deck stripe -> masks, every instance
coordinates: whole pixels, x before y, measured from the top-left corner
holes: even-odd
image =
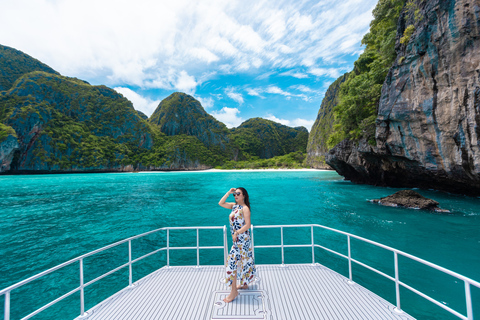
[[[266,314],[265,319],[271,320],[312,319],[365,319],[414,319],[407,314],[398,314],[393,311],[394,306],[378,296],[357,284],[349,284],[345,277],[321,265],[304,264],[283,266],[277,265],[257,265],[257,275],[262,280],[254,282],[247,290],[239,290],[242,294],[233,302],[216,310],[217,314],[227,316],[233,312],[246,316],[253,316],[258,305],[256,300],[252,300],[245,295],[250,290],[263,291]],[[132,288],[125,289],[89,310],[83,320],[124,320],[183,319],[211,319],[216,295],[227,296],[229,289],[221,280],[225,272],[224,266],[203,266],[199,268],[193,266],[179,267],[162,268],[136,282]]]

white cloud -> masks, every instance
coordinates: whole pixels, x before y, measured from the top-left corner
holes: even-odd
[[[225,107],[218,111],[214,111],[210,114],[213,116],[218,120],[222,122],[229,128],[231,128],[239,126],[244,120],[240,117],[237,115],[241,112],[236,108],[231,108]]]
[[[278,94],[286,96],[291,96],[292,94],[283,90],[277,86],[274,86],[272,85],[266,88],[265,92],[274,94]]]
[[[310,68],[308,72],[313,75],[318,76],[328,76],[332,78],[336,78],[340,77],[343,73],[342,74],[341,70],[334,68]]]
[[[0,13],[0,43],[17,48],[45,62],[63,74],[88,79],[114,86],[144,86],[156,84],[163,88],[168,85],[193,91],[205,71],[223,72],[251,71],[264,66],[266,70],[278,67],[310,67],[327,68],[334,57],[358,53],[362,36],[368,29],[372,16],[371,11],[378,0],[346,0],[339,3],[332,0],[319,2],[312,0],[286,2],[282,1],[261,1],[246,6],[243,1],[204,0],[200,1],[183,0],[169,1],[139,0],[134,2],[106,0],[62,1],[40,0],[3,1]],[[176,76],[184,72],[192,79],[183,79],[176,85],[170,78],[171,69]]]
[[[256,96],[261,98],[265,98],[260,94],[263,90],[262,90],[259,88],[246,88],[247,94],[251,96]]]
[[[230,87],[224,90],[228,97],[229,97],[233,100],[240,104],[240,105],[244,103],[244,100],[242,94],[235,92],[235,89]]]
[[[144,97],[138,94],[132,90],[128,88],[120,87],[115,87],[114,89],[125,97],[132,102],[135,109],[141,111],[145,114],[150,117],[160,103],[160,100],[153,100]]]
[[[291,70],[284,72],[279,74],[279,75],[284,76],[291,76],[299,79],[308,78],[309,76],[307,74],[299,72],[296,72],[292,70]]]
[[[310,133],[312,125],[314,124],[314,120],[308,120],[299,118],[293,119],[295,120],[280,119],[270,113],[263,118],[270,120],[280,123],[287,126],[294,127],[304,126]]]
[[[263,118],[279,123],[280,123],[287,126],[290,126],[290,121],[285,119],[280,119],[271,114],[269,114]]]
[[[209,97],[203,98],[199,96],[195,96],[195,97],[201,104],[204,109],[212,108],[214,106],[214,102],[213,98]]]
[[[220,60],[219,59],[219,57],[207,49],[205,48],[195,48],[191,49],[191,54],[199,59],[200,60],[209,63]]]
[[[196,82],[194,77],[189,75],[186,71],[181,71],[176,81],[175,86],[176,89],[182,92],[188,93],[192,93],[194,92],[197,85],[197,82]]]
[[[315,120],[309,120],[298,118],[292,120],[291,123],[293,127],[303,126],[304,127],[310,132]]]
[[[295,85],[297,86],[292,86],[290,87],[306,93],[316,92],[317,91],[313,90],[310,88],[304,85]]]

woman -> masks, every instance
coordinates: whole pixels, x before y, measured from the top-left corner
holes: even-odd
[[[225,208],[233,210],[229,216],[230,225],[230,229],[232,236],[233,244],[228,257],[226,272],[226,284],[231,287],[231,293],[223,300],[227,303],[232,302],[238,295],[238,289],[247,289],[249,283],[255,279],[256,271],[254,264],[249,229],[251,226],[251,216],[249,198],[247,191],[241,188],[232,188],[219,200],[219,205]],[[235,203],[227,203],[225,202],[230,194],[233,194],[235,198]],[[237,288],[236,279],[240,280],[240,284]]]

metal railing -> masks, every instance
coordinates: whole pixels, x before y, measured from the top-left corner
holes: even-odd
[[[281,244],[277,245],[254,246],[254,248],[282,248],[282,265],[284,265],[284,248],[293,247],[312,247],[312,263],[315,263],[315,257],[314,248],[320,248],[348,260],[349,280],[353,284],[353,277],[352,262],[368,269],[386,278],[395,282],[395,288],[396,304],[395,311],[402,313],[401,304],[400,286],[405,288],[440,307],[461,319],[468,320],[473,320],[473,309],[470,285],[480,288],[480,283],[467,277],[422,259],[412,255],[368,239],[335,229],[321,225],[315,224],[310,225],[284,225],[252,226],[252,242],[253,244],[254,229],[276,228],[280,228]],[[466,316],[407,284],[399,280],[399,271],[398,254],[409,259],[440,271],[456,278],[464,283],[465,291],[465,303],[467,315]],[[359,240],[387,250],[393,253],[394,270],[395,276],[393,277],[353,258],[351,252],[351,238]],[[347,255],[314,243],[314,235],[313,228],[319,228],[332,231],[339,234],[347,236]],[[311,228],[311,244],[293,245],[284,245],[283,240],[283,229],[292,227],[301,228]]]
[[[161,251],[166,251],[167,258],[166,266],[170,268],[170,250],[195,249],[197,254],[197,267],[199,267],[200,249],[224,249],[224,261],[226,261],[227,253],[227,235],[227,230],[225,226],[216,226],[212,227],[171,227],[161,228],[128,238],[114,243],[83,255],[51,268],[8,287],[0,291],[0,296],[5,295],[4,308],[4,320],[10,320],[10,295],[12,291],[31,282],[55,271],[79,261],[79,266],[80,286],[41,307],[21,319],[25,320],[30,318],[77,292],[80,292],[80,316],[84,316],[85,312],[84,307],[84,288],[128,266],[129,270],[129,287],[132,287],[132,276],[133,274],[132,265],[137,262],[152,255]],[[128,252],[129,262],[109,271],[84,284],[84,259],[111,248],[115,247],[128,242]],[[132,259],[132,240],[138,239],[154,233],[160,232],[166,230],[166,247],[160,248],[133,260]],[[196,230],[196,247],[170,247],[170,230]],[[224,241],[223,246],[199,246],[199,231],[204,229],[214,230],[217,229],[223,229],[223,237]]]
[[[282,265],[285,265],[284,248],[293,248],[310,247],[312,252],[312,264],[315,264],[315,248],[320,248],[348,260],[349,280],[353,284],[353,277],[352,262],[370,270],[386,278],[395,282],[396,306],[396,312],[402,313],[401,304],[400,286],[405,288],[440,307],[461,319],[473,320],[473,310],[470,286],[480,287],[480,283],[457,273],[409,254],[382,244],[352,234],[328,227],[316,224],[306,225],[279,225],[251,226],[251,237],[253,253],[255,256],[255,248],[281,248],[282,258]],[[0,291],[0,296],[5,295],[5,315],[4,320],[10,320],[10,295],[11,291],[39,278],[73,263],[79,261],[80,286],[45,305],[21,319],[28,319],[76,292],[80,291],[80,316],[85,315],[84,304],[84,288],[109,275],[128,266],[129,270],[129,286],[132,286],[132,264],[161,251],[166,251],[166,267],[170,267],[170,250],[195,249],[197,257],[197,267],[200,267],[200,249],[224,249],[224,262],[226,263],[228,251],[227,229],[224,225],[216,227],[170,227],[153,230],[112,244],[73,259],[38,274],[15,284]],[[466,316],[405,283],[400,280],[398,255],[420,263],[454,277],[464,282],[465,294]],[[83,260],[95,254],[122,244],[128,242],[129,260],[128,262],[84,284]],[[392,252],[395,276],[393,277],[364,263],[352,258],[351,239],[353,238],[374,245]],[[131,241],[160,231],[166,231],[166,247],[160,248],[133,260],[132,259]],[[314,228],[325,229],[346,236],[347,248],[347,255],[315,243],[314,238]],[[196,230],[196,247],[170,247],[170,230]],[[254,245],[254,230],[280,228],[281,245]],[[284,228],[308,228],[310,232],[310,243],[290,245],[284,245]],[[203,229],[223,229],[223,246],[199,246],[199,231]]]

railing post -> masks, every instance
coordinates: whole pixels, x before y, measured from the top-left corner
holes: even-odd
[[[252,251],[252,255],[254,260],[255,260],[254,247],[254,227],[252,223],[251,228],[251,235]]]
[[[349,278],[350,282],[353,282],[352,271],[351,254],[351,246],[350,235],[347,235],[348,245],[348,255],[349,273]]]
[[[312,265],[316,264],[315,263],[314,246],[314,239],[313,228],[313,224],[311,227],[311,236],[312,252]]]
[[[167,267],[170,267],[169,258],[169,230],[170,230],[167,226]]]
[[[464,280],[465,286],[466,303],[467,313],[467,319],[469,320],[473,320],[473,311],[471,298],[470,285],[466,280]]]
[[[227,265],[227,259],[228,253],[227,255],[228,250],[227,245],[228,247],[227,234],[227,229],[225,225],[224,225],[223,229],[224,239],[223,238],[224,245],[224,254],[225,268]]]
[[[7,291],[5,295],[4,312],[4,319],[6,320],[10,320],[10,291]]]
[[[398,256],[397,252],[394,252],[395,276],[396,297],[396,306],[395,311],[401,313],[402,313],[401,306],[400,294],[399,277],[398,260]]]
[[[83,263],[83,259],[81,259],[79,260],[80,266],[80,316],[84,316],[84,280]]]
[[[281,242],[282,258],[282,266],[284,266],[284,250],[283,235],[283,225],[281,228]]]
[[[197,237],[197,269],[199,266],[199,230],[197,227],[196,231]]]
[[[129,285],[131,288],[132,284],[132,255],[131,244],[131,240],[128,241],[129,257]]]

